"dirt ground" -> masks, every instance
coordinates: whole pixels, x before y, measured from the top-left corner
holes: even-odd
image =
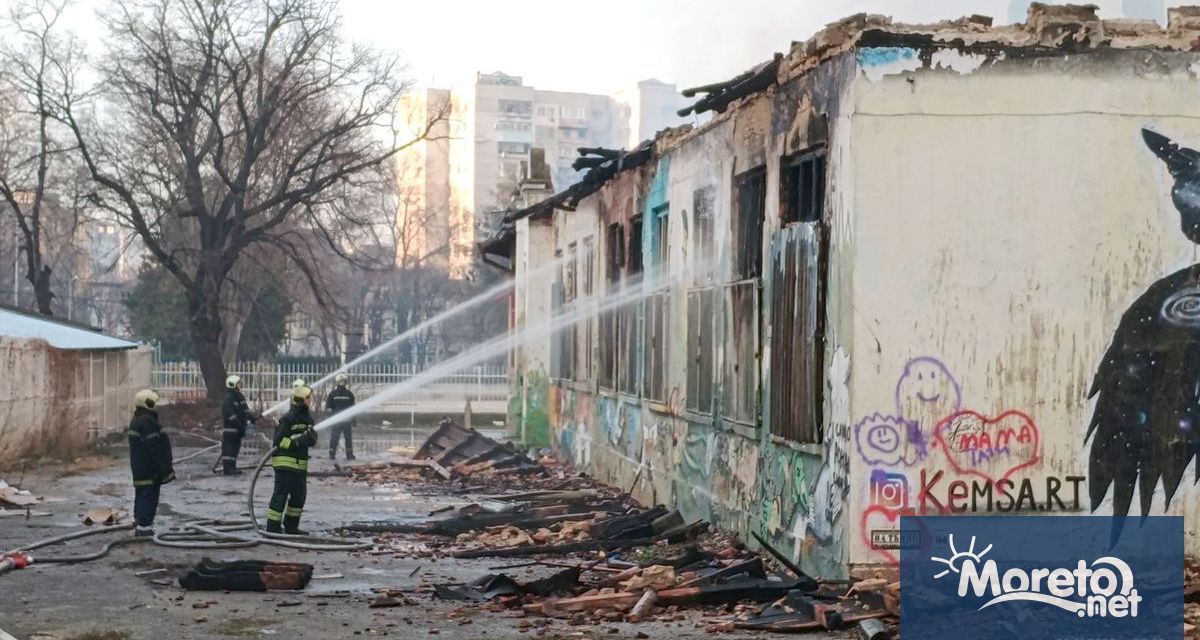
[[[433,582],[469,582],[506,561],[416,558],[341,552],[306,552],[267,546],[229,551],[180,550],[143,543],[118,548],[102,560],[72,565],[37,565],[0,576],[0,628],[22,640],[106,640],[279,637],[294,638],[347,638],[357,636],[476,638],[707,638],[703,611],[684,611],[676,621],[572,626],[568,620],[554,620],[543,626],[532,626],[520,613],[436,600],[422,588]],[[109,456],[90,456],[81,470],[55,464],[4,479],[49,499],[41,508],[52,516],[0,518],[0,548],[8,549],[79,528],[83,511],[103,506],[132,511],[128,464],[119,447]],[[396,488],[372,488],[343,477],[311,478],[303,526],[316,534],[348,522],[406,516],[423,517],[434,510],[470,501],[471,496],[420,495]],[[276,559],[315,564],[315,577],[305,591],[264,593],[185,592],[172,577],[203,557],[218,559]],[[164,487],[157,528],[199,518],[245,518],[244,498],[249,476],[229,479],[210,473],[216,452],[177,466],[178,481]],[[411,605],[384,609],[368,608],[373,588],[412,589]],[[97,549],[105,536],[39,550],[45,556],[80,553]],[[269,476],[257,490],[260,515],[270,490]],[[505,572],[520,580],[538,575],[537,570],[519,569]],[[333,464],[322,457],[314,462],[313,471],[333,471]],[[852,632],[807,634],[809,638],[854,637]],[[735,632],[721,635],[730,638],[767,637],[772,634]],[[363,462],[386,457],[386,452],[360,456]],[[177,459],[197,449],[177,449]]]

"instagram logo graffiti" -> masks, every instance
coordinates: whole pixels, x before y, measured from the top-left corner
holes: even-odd
[[[901,473],[891,473],[875,469],[870,476],[870,504],[893,510],[902,510],[908,507],[909,486],[906,476]]]

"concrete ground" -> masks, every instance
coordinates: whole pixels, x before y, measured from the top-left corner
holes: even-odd
[[[419,588],[430,582],[467,582],[508,561],[495,559],[400,558],[390,554],[298,551],[269,546],[227,551],[178,550],[143,543],[118,548],[103,560],[73,565],[39,565],[0,576],[0,628],[22,640],[146,640],[206,638],[347,638],[359,636],[474,638],[698,638],[709,637],[700,611],[687,611],[679,621],[571,626],[569,621],[555,620],[543,627],[527,626],[544,618],[522,618],[516,611],[488,611],[485,607],[438,601]],[[52,500],[37,508],[52,512],[52,516],[0,518],[0,549],[10,549],[79,528],[83,511],[101,506],[132,510],[128,464],[119,447],[112,454],[92,456],[73,465],[40,468],[24,475],[2,474],[0,478]],[[398,489],[372,488],[343,477],[311,478],[303,526],[316,534],[350,521],[424,515],[437,508],[465,501],[468,497],[422,496]],[[314,564],[316,577],[304,592],[238,593],[183,591],[171,575],[203,557],[291,560]],[[249,476],[229,479],[209,473],[215,453],[177,466],[178,481],[163,488],[158,529],[189,520],[244,517],[244,498]],[[372,588],[414,589],[411,605],[384,609],[368,608]],[[33,557],[84,553],[121,532],[38,550]],[[257,490],[260,514],[271,488],[269,475]],[[332,470],[331,462],[322,458],[314,463],[313,471]],[[723,633],[730,638],[766,637],[764,633]],[[507,572],[519,579],[532,575],[519,569]],[[141,576],[136,573],[162,568],[170,570]],[[177,449],[177,459],[196,449]],[[359,458],[383,458],[389,454],[376,453]],[[817,632],[808,638],[831,637]]]

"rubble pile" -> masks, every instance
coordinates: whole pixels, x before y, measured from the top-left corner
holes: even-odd
[[[710,531],[707,521],[687,522],[679,512],[662,506],[646,508],[624,493],[547,460],[534,461],[516,449],[445,420],[410,460],[354,468],[355,479],[377,485],[422,483],[453,493],[471,493],[474,502],[432,513],[427,517],[351,523],[342,529],[349,534],[372,534],[379,553],[460,558],[529,558],[518,563],[488,568],[492,571],[533,567],[546,575],[524,580],[505,573],[487,573],[468,583],[427,584],[425,591],[434,597],[501,611],[510,610],[522,618],[521,629],[542,633],[557,620],[572,625],[651,621],[673,622],[697,616],[708,633],[739,630],[794,632],[852,628],[870,620],[876,625],[862,630],[864,637],[885,638],[892,632],[880,620],[895,626],[899,584],[877,579],[852,583],[815,580],[760,538],[767,557],[750,551],[731,534]],[[411,591],[382,589],[372,607],[415,605]],[[490,494],[474,495],[478,489],[488,489]]]

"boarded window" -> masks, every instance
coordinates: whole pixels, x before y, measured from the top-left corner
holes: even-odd
[[[598,315],[597,321],[599,326],[598,336],[598,351],[599,363],[598,384],[602,387],[608,389],[616,389],[618,359],[617,354],[619,342],[619,310],[607,310]]]
[[[618,354],[620,347],[620,309],[606,311],[600,314],[597,320],[599,325],[598,338],[599,365],[598,384],[607,389],[617,389],[619,363]],[[611,294],[617,291],[625,261],[625,238],[624,227],[619,223],[612,223],[607,227],[606,236],[604,275],[608,284],[608,293]]]
[[[574,358],[575,352],[575,330],[571,327],[559,329],[553,333],[551,341],[551,374],[555,379],[562,380],[570,379],[575,370]],[[564,288],[561,276],[551,287],[551,304],[554,315],[558,316],[570,312],[573,305],[564,305]]]
[[[772,243],[771,357],[770,376],[771,385],[770,410],[772,433],[798,443],[818,443],[822,441],[823,359],[824,284],[821,234],[819,223],[806,223],[785,228],[776,233]]]
[[[619,346],[618,363],[619,367],[618,384],[618,389],[622,392],[632,395],[638,395],[638,360],[635,356],[640,350],[638,349],[640,305],[630,304],[621,307],[616,310],[619,327]]]
[[[706,187],[693,192],[693,211],[694,215],[691,253],[693,257],[691,286],[687,300],[687,373],[686,408],[690,411],[707,414],[712,412],[715,351],[713,336],[715,320],[715,290],[712,286],[712,269],[708,261],[714,258],[714,237],[715,191],[714,187]]]
[[[725,286],[725,338],[723,347],[722,404],[722,414],[728,419],[750,425],[757,424],[758,352],[759,329],[758,324],[758,288],[756,280],[746,280]]]
[[[580,271],[580,295],[587,296],[591,296],[593,291],[593,281],[595,254],[593,237],[589,236],[582,241],[582,248],[579,267]]]
[[[714,288],[707,288],[688,292],[688,362],[687,401],[686,408],[691,411],[708,414],[712,412],[712,388],[714,349],[712,341],[714,314]]]
[[[713,187],[705,187],[694,192],[693,199],[694,222],[693,245],[693,274],[692,279],[693,285],[712,281],[712,266],[709,261],[715,259],[714,244],[715,191]]]
[[[655,292],[643,302],[642,329],[644,352],[643,395],[650,400],[665,401],[665,368],[669,362],[667,329],[669,308],[668,274],[669,270],[669,206],[665,204],[654,208],[650,222],[651,237],[650,258],[653,264],[653,280],[646,285],[655,287]]]
[[[736,206],[732,217],[734,245],[732,255],[734,263],[734,279],[744,279],[758,276],[761,272],[762,238],[765,206],[766,176],[765,168],[758,168],[739,175],[735,178],[736,194]]]
[[[826,178],[826,157],[824,147],[788,157],[782,164],[782,220],[785,224],[795,222],[816,222],[821,220],[824,207]]]
[[[590,313],[575,325],[575,372],[574,379],[583,383],[592,380],[592,336],[595,335],[596,319]],[[587,237],[578,245],[579,255],[576,266],[577,288],[577,304],[588,309],[593,304],[591,297],[593,286],[592,281],[594,254],[592,237]]]

